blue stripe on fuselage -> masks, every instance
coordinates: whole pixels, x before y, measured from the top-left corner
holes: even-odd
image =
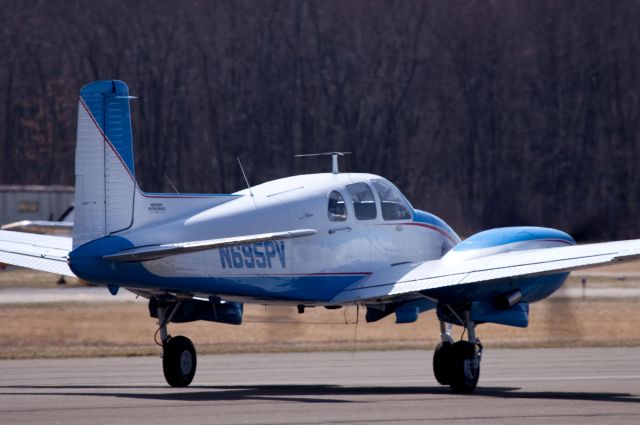
[[[86,243],[72,251],[69,256],[71,269],[78,277],[95,283],[110,284],[140,288],[154,288],[179,292],[201,292],[219,295],[232,295],[242,297],[317,302],[328,302],[339,292],[369,274],[343,274],[281,275],[257,274],[237,276],[193,277],[164,277],[151,274],[140,262],[123,263],[104,261],[101,256],[133,248],[133,243],[121,237],[109,236]]]

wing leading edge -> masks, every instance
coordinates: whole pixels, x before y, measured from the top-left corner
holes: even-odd
[[[640,240],[624,241],[507,252],[475,259],[452,261],[445,259],[393,266],[375,273],[365,280],[357,283],[337,294],[331,302],[338,304],[361,301],[384,299],[411,293],[416,293],[449,286],[478,283],[513,277],[523,277],[571,271],[576,269],[608,264],[617,261],[640,260]]]
[[[13,265],[69,276],[75,276],[69,268],[67,261],[67,257],[72,247],[72,238],[68,237],[34,234],[0,230],[0,262]]]

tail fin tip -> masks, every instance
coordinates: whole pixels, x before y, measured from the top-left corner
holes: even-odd
[[[98,80],[85,85],[80,91],[81,103],[85,108],[106,139],[125,165],[130,175],[134,176],[134,165],[129,100],[131,98],[127,84],[119,80]]]

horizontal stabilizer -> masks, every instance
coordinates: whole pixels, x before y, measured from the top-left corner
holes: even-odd
[[[32,220],[23,220],[3,225],[0,229],[5,230],[20,232],[32,233],[52,235],[66,235],[71,236],[73,229],[73,222],[52,221]]]
[[[72,239],[68,237],[34,234],[19,232],[0,230],[0,262],[17,266],[29,268],[69,276],[75,276],[69,268],[67,261],[67,257],[71,249],[72,243]]]
[[[134,262],[147,261],[162,258],[168,256],[189,253],[234,245],[275,240],[295,238],[314,235],[318,231],[311,229],[299,229],[289,231],[259,234],[233,237],[196,241],[175,243],[149,246],[128,249],[114,254],[103,256],[103,259],[112,261],[123,262]]]

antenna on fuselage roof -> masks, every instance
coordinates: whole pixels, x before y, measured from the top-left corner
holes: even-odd
[[[244,170],[240,159],[239,156],[236,156],[236,158],[243,176],[245,181],[251,197],[253,197],[254,196],[251,190],[251,187],[248,180]]]
[[[295,155],[296,158],[304,157],[327,156],[332,156],[332,174],[338,174],[339,172],[338,161],[338,157],[348,155],[352,152],[326,152],[324,153],[302,154]]]

